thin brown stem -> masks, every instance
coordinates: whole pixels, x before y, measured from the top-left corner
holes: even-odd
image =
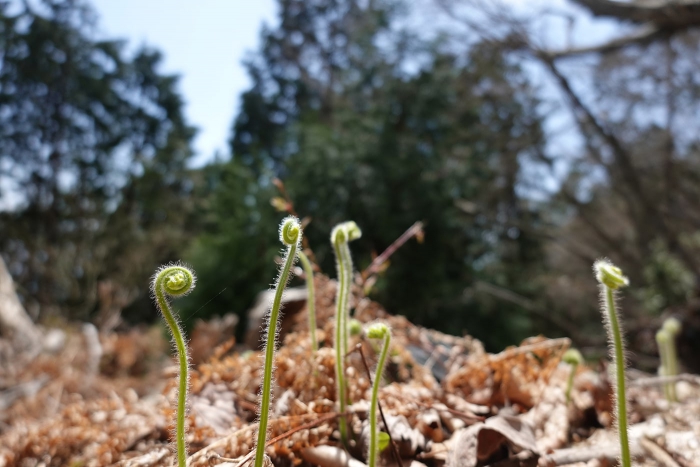
[[[393,253],[411,238],[414,236],[422,240],[423,232],[423,222],[417,221],[411,226],[376,258],[372,262],[361,274],[363,283],[367,281],[370,276],[378,272],[383,264],[384,264]]]

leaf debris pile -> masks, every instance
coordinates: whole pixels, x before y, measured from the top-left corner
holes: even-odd
[[[531,338],[496,355],[486,353],[479,341],[469,337],[453,337],[415,326],[400,316],[393,316],[355,291],[353,299],[355,318],[364,323],[380,319],[390,324],[394,338],[380,402],[394,446],[381,454],[384,465],[420,466],[613,466],[619,448],[612,421],[611,385],[605,369],[578,368],[571,402],[565,401],[565,387],[570,369],[560,358],[570,345],[569,339]],[[44,353],[32,361],[3,364],[0,385],[0,466],[172,466],[175,457],[169,448],[177,374],[174,365],[162,369],[164,344],[154,331],[101,335],[99,352],[91,351],[85,334],[69,331],[65,343],[53,353]],[[292,322],[276,357],[275,390],[267,451],[276,466],[314,465],[337,466],[344,453],[338,441],[335,396],[334,354],[332,347],[335,282],[319,275],[316,279],[320,350],[312,356],[305,312],[287,318]],[[260,352],[237,351],[232,339],[214,349],[210,358],[192,370],[188,418],[189,466],[236,466],[254,447],[261,362]],[[636,465],[700,466],[700,393],[696,378],[689,376],[676,384],[681,403],[667,404],[657,379],[635,375],[630,382],[630,436]],[[371,370],[376,362],[376,344],[360,336],[352,336],[347,357],[348,390],[352,404],[347,415],[355,436],[347,451],[349,464],[364,466],[371,381],[365,363]]]

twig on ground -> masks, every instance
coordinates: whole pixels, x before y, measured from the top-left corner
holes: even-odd
[[[303,424],[280,435],[267,441],[265,444],[265,448],[267,448],[275,443],[287,438],[300,431],[316,427],[317,426],[340,416],[340,414],[333,413],[319,418],[319,419]],[[227,462],[237,462],[239,467],[241,467],[251,461],[256,451],[251,451],[245,456],[239,459],[227,458],[217,454],[212,455],[213,458]]]
[[[553,348],[561,348],[568,349],[571,344],[571,340],[568,338],[556,338],[538,342],[533,344],[529,344],[505,350],[497,354],[489,356],[491,362],[495,362],[510,358],[516,355],[531,352],[538,350]]]
[[[392,393],[392,396],[394,396],[409,402],[440,412],[447,412],[459,418],[469,424],[485,421],[486,417],[481,416],[471,413],[464,412],[453,409],[443,404],[439,406],[417,400],[399,393]]]
[[[656,376],[637,379],[629,382],[629,386],[653,386],[662,385],[669,383],[683,381],[693,384],[700,385],[700,376],[689,374],[681,374],[674,376]]]
[[[648,438],[640,438],[640,444],[644,451],[656,460],[661,466],[666,467],[681,467],[673,458],[669,453],[656,443],[652,440]]]
[[[540,460],[539,465],[544,466],[555,466],[573,464],[581,462],[587,462],[596,459],[606,459],[612,461],[619,458],[620,452],[619,446],[611,444],[602,446],[588,446],[560,449],[556,450],[550,454],[543,456]]]
[[[250,431],[256,431],[258,428],[258,423],[253,423],[246,426],[215,441],[199,451],[191,455],[188,459],[188,465],[192,466],[209,465],[200,462],[212,456],[215,449],[222,448],[228,445],[239,437]],[[288,422],[295,419],[312,417],[318,415],[314,413],[277,418],[269,421],[271,425],[281,422]],[[339,414],[330,414],[320,418],[316,418],[308,423],[315,423],[316,426],[341,415]],[[273,444],[283,438],[277,437],[266,442],[266,446]]]

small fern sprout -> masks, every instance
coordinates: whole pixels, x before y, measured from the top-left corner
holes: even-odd
[[[680,333],[682,327],[681,322],[676,318],[672,317],[665,320],[662,326],[664,330],[670,333],[671,335],[676,336]]]
[[[382,345],[372,387],[372,391],[369,416],[370,424],[370,444],[368,458],[369,467],[376,467],[379,450],[379,435],[377,425],[378,394],[382,376],[390,345],[391,337],[391,333],[389,328],[386,324],[380,323],[374,323],[367,330],[367,336],[371,339],[382,339]]]
[[[187,347],[180,327],[172,312],[167,296],[177,297],[186,295],[194,288],[196,280],[194,273],[188,268],[182,265],[177,264],[160,267],[154,276],[151,283],[151,288],[158,307],[171,331],[178,354],[179,360],[179,378],[176,419],[176,442],[178,466],[185,467],[187,454],[185,429],[186,407],[188,383],[188,372],[189,366]]]
[[[620,321],[616,308],[614,295],[616,290],[629,284],[628,278],[623,275],[622,270],[607,260],[603,259],[595,262],[594,267],[596,278],[601,285],[601,297],[604,318],[608,334],[608,338],[616,373],[616,400],[618,429],[621,448],[621,467],[631,467],[631,458],[629,446],[627,427],[627,417],[624,344]]]
[[[662,326],[662,328],[668,335],[667,349],[666,350],[668,361],[667,376],[677,376],[679,373],[678,354],[676,346],[676,339],[681,330],[681,322],[677,319],[672,317],[665,320]],[[669,383],[672,398],[675,402],[677,399],[675,383]]]
[[[275,293],[267,324],[267,334],[265,340],[265,357],[260,399],[260,416],[256,449],[255,467],[262,467],[264,461],[268,419],[271,398],[273,365],[277,334],[277,330],[283,292],[289,280],[292,266],[296,259],[298,252],[302,234],[301,226],[297,218],[290,216],[283,220],[280,229],[280,240],[287,247],[275,288]]]
[[[304,271],[306,278],[307,291],[308,295],[307,299],[308,321],[311,344],[312,354],[316,353],[318,349],[318,345],[316,333],[315,299],[314,275],[312,266],[310,261],[306,255],[302,250],[299,250],[298,255]]]
[[[357,336],[361,334],[363,330],[362,328],[362,324],[359,320],[352,318],[354,319],[350,319],[349,324],[349,334],[352,336]]]
[[[347,391],[346,387],[344,358],[348,350],[348,322],[349,318],[348,301],[353,270],[352,262],[348,242],[361,237],[361,231],[355,222],[349,221],[337,225],[331,232],[331,242],[335,253],[338,278],[338,284],[336,298],[336,325],[335,342],[336,358],[335,367],[337,391],[337,396],[340,414],[345,413],[347,402]],[[340,436],[343,444],[347,444],[347,423],[344,417],[340,417],[339,425]]]
[[[669,343],[671,339],[670,333],[663,328],[656,332],[655,338],[657,343],[660,359],[660,365],[658,371],[659,376],[663,377],[670,376],[669,349]],[[663,386],[664,395],[668,402],[672,402],[675,400],[672,386],[670,382],[665,382]]]
[[[360,229],[354,221],[349,221],[342,224],[346,233],[346,241],[343,243],[341,252],[342,262],[346,269],[346,280],[345,307],[345,313],[344,323],[345,329],[343,333],[343,355],[346,355],[348,351],[349,311],[348,303],[350,294],[350,290],[353,280],[353,263],[349,247],[349,242],[361,238],[362,233]]]
[[[574,348],[569,348],[564,354],[562,358],[563,361],[571,366],[571,371],[568,378],[566,390],[566,398],[567,404],[570,400],[571,393],[573,386],[574,379],[578,366],[583,362],[583,358],[581,354],[578,350]]]

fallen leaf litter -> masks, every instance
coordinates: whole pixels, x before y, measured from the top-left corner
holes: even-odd
[[[609,465],[618,455],[610,402],[611,388],[607,373],[582,366],[577,371],[571,403],[566,404],[565,389],[569,368],[560,359],[570,345],[569,340],[535,337],[495,355],[487,354],[476,338],[450,336],[413,325],[401,316],[392,316],[354,290],[355,318],[364,323],[380,319],[391,325],[393,337],[391,355],[379,398],[396,448],[382,452],[382,465],[409,467],[506,465],[511,466],[561,465],[582,466]],[[41,355],[26,365],[4,364],[0,377],[0,466],[168,466],[175,458],[169,446],[177,375],[170,366],[163,371],[152,371],[161,350],[152,334],[133,331],[124,335],[100,335],[103,352],[99,374],[91,374],[85,336],[73,331],[59,352]],[[358,350],[347,355],[348,390],[352,403],[348,415],[356,440],[346,453],[338,444],[335,399],[334,353],[332,347],[335,282],[319,274],[316,279],[319,352],[312,356],[304,310],[290,317],[276,360],[275,391],[267,452],[275,466],[319,465],[326,467],[364,465],[370,380]],[[236,466],[254,447],[261,360],[259,352],[237,352],[231,340],[214,349],[210,358],[192,369],[188,418],[189,466]],[[662,387],[647,377],[645,384],[629,385],[630,435],[636,465],[700,466],[700,387],[691,377],[676,383],[681,403],[669,404],[663,399]],[[373,343],[354,335],[348,348],[360,347],[370,366],[377,362]]]

